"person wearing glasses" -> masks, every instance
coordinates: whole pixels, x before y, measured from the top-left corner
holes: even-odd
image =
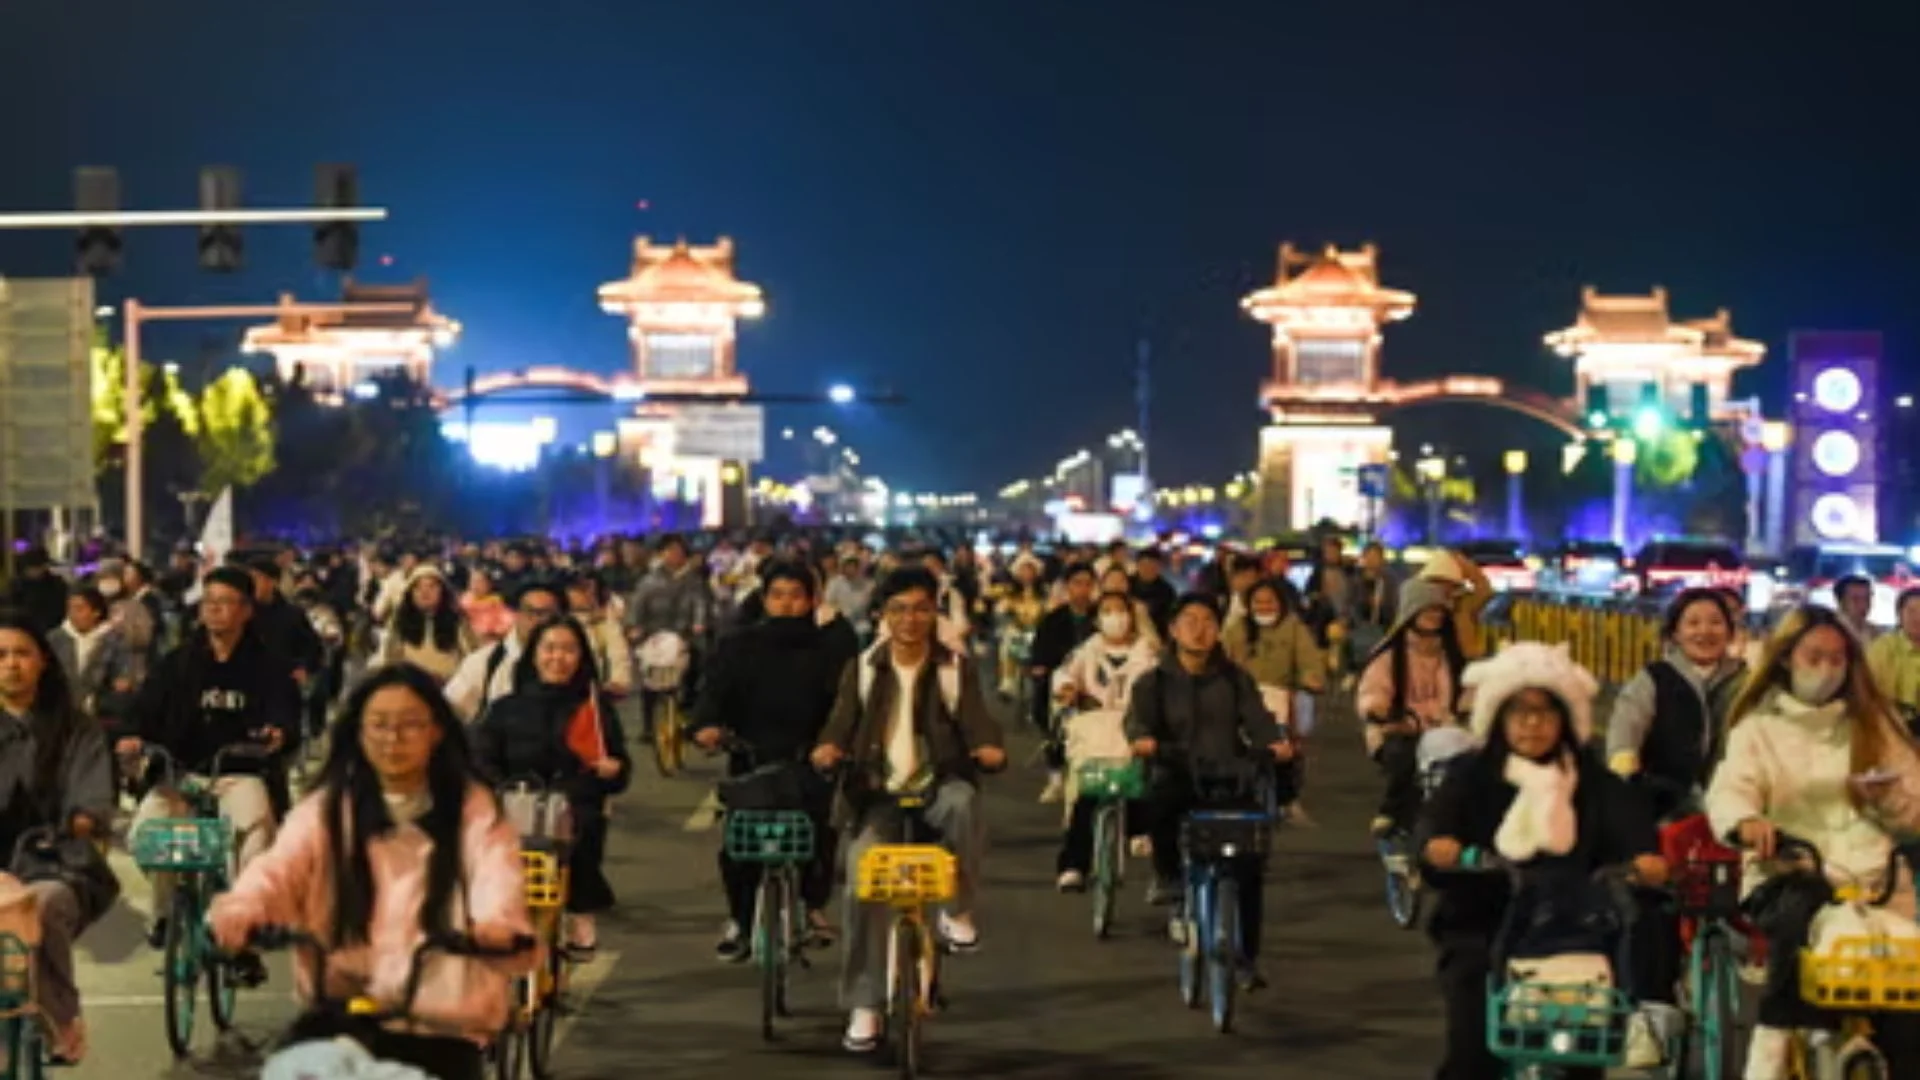
[[[1006,766],[1003,732],[989,710],[973,659],[943,643],[936,632],[940,583],[925,567],[911,566],[890,573],[874,597],[885,622],[886,636],[845,668],[831,713],[810,757],[822,771],[846,763],[833,813],[834,824],[852,835],[843,865],[856,868],[867,849],[892,838],[887,794],[925,792],[924,822],[957,857],[958,893],[939,919],[940,936],[953,948],[964,951],[979,945],[972,915],[984,851],[985,829],[978,807],[978,777]],[[843,1044],[856,1054],[874,1051],[881,1037],[886,977],[888,911],[860,903],[853,893],[855,875],[849,873],[840,995],[851,1016]]]
[[[131,711],[130,733],[115,748],[124,758],[136,755],[146,746],[162,747],[171,757],[178,777],[211,777],[222,815],[233,824],[239,869],[243,870],[271,845],[277,824],[270,793],[260,770],[265,761],[228,762],[225,775],[213,776],[214,759],[221,750],[234,745],[255,745],[269,755],[279,752],[299,723],[301,698],[289,660],[271,648],[252,626],[253,582],[247,570],[226,566],[211,570],[202,582],[198,627],[162,661],[141,688]],[[175,789],[156,784],[142,798],[127,835],[134,835],[150,820],[191,816],[188,806]],[[236,971],[243,985],[264,982],[265,971],[255,955],[244,954]],[[157,949],[164,941],[165,917],[156,919],[150,941]],[[168,886],[156,875],[154,895],[168,896]],[[165,779],[149,774],[149,783]]]
[[[515,617],[511,633],[492,647],[468,653],[444,688],[444,695],[462,719],[471,722],[485,712],[487,707],[513,693],[515,667],[534,631],[544,624],[565,614],[565,601],[560,591],[552,585],[535,582],[521,586],[514,598]]]

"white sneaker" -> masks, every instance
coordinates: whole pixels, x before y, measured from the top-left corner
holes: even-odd
[[[1629,1069],[1656,1069],[1665,1062],[1666,1048],[1671,1028],[1680,1022],[1678,1010],[1671,1006],[1650,1003],[1641,1006],[1628,1021],[1624,1066]]]
[[[1086,885],[1084,873],[1072,869],[1061,872],[1057,880],[1057,889],[1063,893],[1079,892],[1084,890]]]
[[[968,950],[978,947],[979,935],[970,915],[955,915],[942,911],[939,916],[939,931],[942,938],[956,950]]]
[[[848,1025],[843,1038],[843,1046],[851,1052],[860,1053],[872,1052],[877,1048],[883,1029],[883,1019],[880,1010],[869,1008],[856,1008],[851,1011]]]
[[[1151,856],[1153,850],[1151,837],[1146,835],[1141,835],[1130,838],[1129,843],[1129,851],[1131,856],[1135,858],[1147,858]]]
[[[1064,778],[1058,773],[1050,773],[1048,780],[1039,797],[1039,802],[1043,804],[1057,804],[1063,801],[1065,792]]]
[[[1753,1029],[1742,1080],[1788,1080],[1790,1032],[1785,1029],[1756,1025]]]

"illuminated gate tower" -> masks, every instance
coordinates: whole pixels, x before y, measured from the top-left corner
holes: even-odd
[[[684,239],[662,246],[643,235],[635,240],[631,275],[599,287],[602,310],[628,318],[635,376],[616,387],[621,396],[712,395],[718,400],[747,394],[749,382],[736,366],[737,320],[760,318],[765,308],[761,288],[734,277],[734,242],[723,236],[714,245],[691,246]],[[755,406],[646,404],[619,423],[619,454],[647,470],[656,499],[698,500],[706,528],[736,523],[744,517],[747,464],[759,458],[758,435],[722,456],[714,446],[695,443],[695,427],[710,433],[722,427],[731,432],[757,431],[759,412]]]
[[[1301,532],[1324,518],[1349,526],[1364,517],[1357,472],[1360,465],[1387,462],[1392,444],[1391,429],[1377,422],[1374,398],[1378,397],[1381,326],[1410,316],[1416,303],[1414,294],[1380,287],[1373,244],[1349,253],[1330,246],[1316,256],[1281,245],[1275,283],[1242,299],[1242,307],[1252,318],[1273,326],[1271,378],[1261,386],[1260,400],[1271,420],[1261,433],[1260,468],[1263,495],[1258,517],[1261,531],[1269,533]]]
[[[249,328],[243,336],[242,352],[272,354],[280,378],[290,382],[298,371],[319,403],[339,405],[354,388],[375,376],[400,373],[421,387],[430,385],[436,352],[452,345],[462,332],[460,324],[434,310],[425,279],[399,285],[367,285],[346,279],[342,285],[342,305],[367,304],[408,305],[407,312],[334,311],[330,312],[286,312],[273,323]],[[281,303],[292,304],[292,295],[283,293]]]

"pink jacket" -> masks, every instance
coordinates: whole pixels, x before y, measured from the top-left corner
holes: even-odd
[[[334,950],[328,956],[329,983],[333,992],[365,992],[381,1002],[397,1003],[403,994],[414,948],[420,939],[419,912],[427,891],[427,861],[433,842],[414,825],[406,825],[368,843],[368,855],[374,882],[374,907],[366,945]],[[247,866],[231,890],[217,898],[210,914],[215,923],[231,926],[287,925],[323,936],[332,927],[328,835],[321,791],[304,798],[291,812],[270,849]],[[494,796],[481,785],[469,788],[462,825],[464,888],[455,892],[452,925],[499,927],[517,933],[532,933],[524,896],[518,833],[498,812]],[[437,955],[427,958],[413,1014],[436,1030],[457,1030],[480,1042],[488,1042],[507,1020],[511,978],[532,969],[533,956],[510,961],[481,961]],[[311,959],[303,954],[297,961],[296,982],[303,998],[311,998]]]

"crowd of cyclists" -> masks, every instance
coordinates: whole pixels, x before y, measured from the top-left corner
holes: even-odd
[[[1607,972],[1633,1004],[1623,1025],[1627,1065],[1671,1065],[1688,1023],[1673,880],[1704,842],[1746,852],[1751,921],[1771,942],[1744,957],[1763,993],[1744,1073],[1751,1080],[1792,1076],[1795,1033],[1828,1025],[1803,1002],[1800,957],[1822,909],[1781,862],[1792,847],[1816,849],[1830,884],[1863,890],[1912,920],[1913,874],[1895,874],[1893,854],[1920,829],[1920,762],[1908,721],[1920,712],[1920,590],[1900,597],[1898,627],[1875,634],[1856,582],[1835,588],[1837,609],[1795,608],[1767,626],[1726,591],[1688,588],[1666,603],[1660,657],[1602,702],[1599,685],[1561,649],[1521,641],[1496,650],[1483,624],[1494,589],[1472,560],[1451,551],[1404,569],[1371,543],[1352,558],[1333,535],[1297,570],[1286,551],[1018,545],[986,551],[936,535],[871,538],[804,531],[779,537],[465,543],[426,538],[322,549],[247,548],[210,565],[185,546],[161,570],[110,555],[77,572],[28,551],[0,619],[0,837],[35,921],[35,994],[51,1061],[77,1064],[87,1052],[72,944],[118,897],[102,848],[189,813],[188,781],[204,788],[233,832],[234,875],[208,919],[242,986],[267,978],[257,949],[287,927],[327,943],[296,966],[299,991],[312,1001],[354,994],[406,1006],[412,1019],[373,1024],[315,1008],[287,1036],[291,1044],[351,1033],[375,1056],[443,1077],[480,1076],[514,1012],[514,983],[544,961],[522,881],[527,824],[501,812],[500,789],[531,780],[565,813],[565,958],[583,961],[599,948],[595,917],[620,903],[603,868],[611,823],[645,746],[664,775],[679,716],[692,744],[724,757],[723,807],[804,811],[817,837],[798,884],[810,946],[839,945],[846,1049],[871,1054],[888,1039],[888,912],[860,900],[851,868],[894,833],[906,801],[954,858],[958,885],[934,922],[946,949],[979,948],[975,904],[989,829],[980,786],[1009,765],[1009,729],[1028,728],[1044,747],[1041,801],[1061,806],[1057,888],[1079,893],[1094,875],[1097,798],[1077,790],[1077,769],[1097,760],[1143,762],[1125,817],[1129,853],[1152,864],[1151,894],[1176,942],[1196,932],[1182,825],[1211,798],[1198,781],[1217,762],[1251,763],[1245,792],[1283,821],[1307,821],[1312,757],[1349,751],[1314,736],[1320,714],[1350,708],[1382,781],[1375,837],[1405,836],[1436,901],[1429,921],[1447,1019],[1440,1078],[1504,1077],[1513,1057],[1489,1038],[1490,987],[1577,955],[1632,957]],[[747,962],[759,869],[721,849],[718,959]],[[1258,855],[1230,859],[1242,920],[1234,978],[1258,990],[1263,863]],[[1920,1075],[1920,1025],[1875,1008],[1873,1040],[1893,1076]],[[464,938],[417,977],[417,945]],[[169,936],[165,910],[151,928],[155,947]]]

